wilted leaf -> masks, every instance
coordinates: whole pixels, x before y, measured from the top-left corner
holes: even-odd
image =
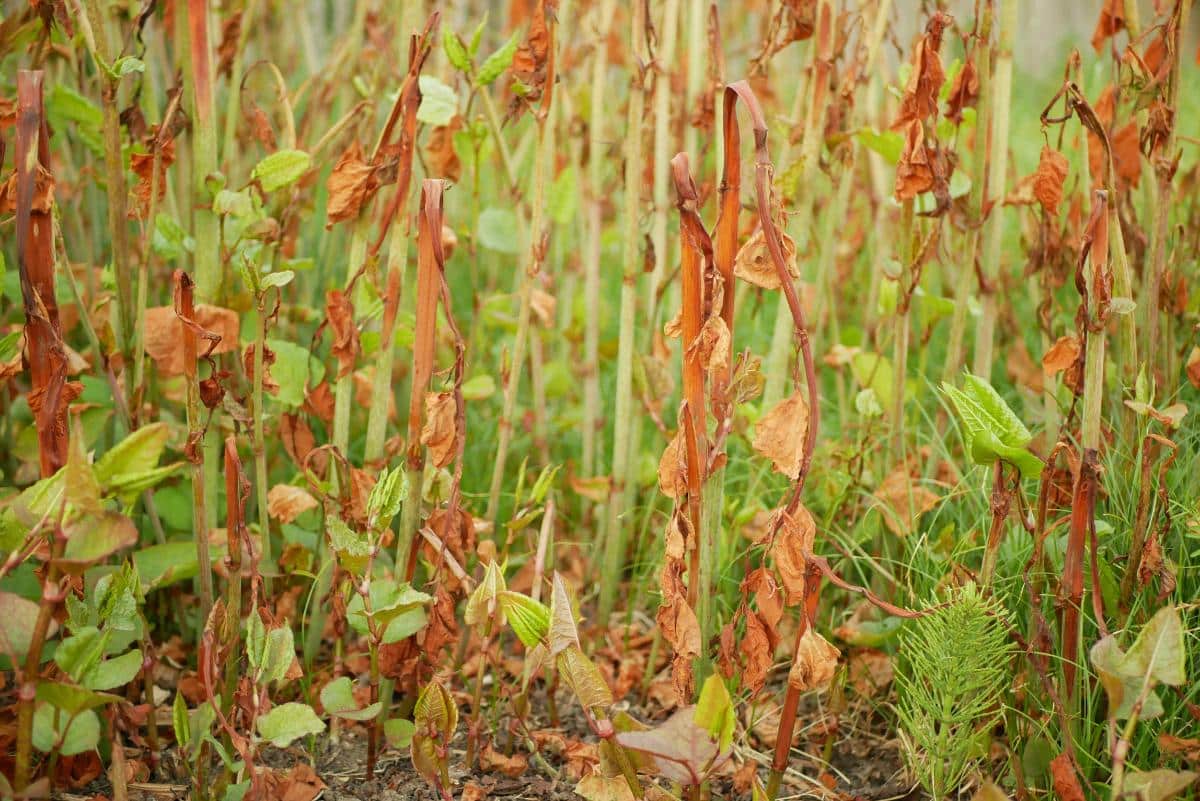
[[[184,325],[177,315],[173,306],[147,308],[145,312],[144,340],[146,353],[153,359],[158,372],[165,376],[183,375],[184,370],[183,335]],[[201,327],[219,336],[220,340],[211,351],[213,355],[236,351],[239,341],[239,316],[235,310],[204,304],[196,304],[193,320]]]
[[[788,675],[788,684],[802,692],[826,687],[835,675],[838,664],[839,651],[809,625],[805,630],[797,646],[796,656]]]
[[[926,484],[912,479],[906,467],[902,466],[888,475],[874,493],[882,503],[882,512],[885,524],[897,536],[906,536],[915,529],[918,519],[922,514],[934,508],[940,500],[939,496],[930,490]]]
[[[357,330],[354,319],[354,307],[349,298],[340,289],[327,291],[326,300],[326,313],[329,325],[333,333],[332,352],[339,364],[338,378],[342,378],[351,373],[361,349]]]
[[[659,462],[658,473],[658,483],[660,491],[669,498],[680,498],[686,495],[687,487],[686,450],[684,446],[684,431],[681,427],[672,438],[664,450]]]
[[[919,120],[914,120],[906,126],[904,147],[897,165],[894,193],[897,200],[910,200],[934,187],[934,175],[932,162],[924,140],[925,136],[922,124]]]
[[[1136,771],[1125,775],[1124,792],[1133,794],[1141,801],[1166,801],[1187,789],[1196,781],[1198,774],[1191,771],[1176,771],[1165,769],[1158,769],[1149,771]]]
[[[1049,145],[1043,145],[1038,166],[1034,174],[1033,193],[1048,215],[1056,214],[1063,195],[1063,185],[1069,171],[1068,159],[1061,153],[1049,147]]]
[[[771,552],[775,564],[780,573],[781,580],[786,594],[786,604],[793,605],[801,602],[805,593],[806,554],[811,553],[815,538],[816,524],[809,510],[801,504],[790,516],[785,509],[778,510],[775,514],[782,518]]]
[[[331,227],[338,222],[357,218],[366,204],[370,201],[380,184],[378,178],[378,168],[364,160],[360,144],[356,140],[341,156],[335,165],[327,181],[328,198],[326,210],[328,220],[326,228]]]
[[[269,516],[285,524],[291,523],[302,514],[318,507],[318,502],[305,489],[291,485],[283,484],[277,484],[268,491],[267,498]]]
[[[1050,764],[1052,778],[1055,794],[1060,801],[1084,801],[1085,797],[1073,762],[1069,754],[1063,753],[1054,758]]]
[[[1070,335],[1059,337],[1042,358],[1043,371],[1048,375],[1054,375],[1069,368],[1074,365],[1081,351],[1081,344],[1078,338]]]
[[[771,290],[780,289],[782,285],[777,269],[770,254],[764,232],[759,227],[742,246],[735,257],[734,268],[735,276],[755,286]],[[796,247],[793,239],[781,230],[779,232],[785,264],[792,279],[798,279],[800,275],[796,260]],[[732,291],[732,287],[728,287],[725,291]]]
[[[777,470],[793,480],[798,477],[801,467],[808,424],[809,413],[808,406],[803,396],[798,391],[780,402],[760,418],[755,427],[755,435],[752,445],[758,454],[771,460]]]
[[[939,54],[943,31],[950,19],[939,11],[931,18],[921,39],[918,43],[912,59],[912,66],[902,99],[898,118],[891,126],[896,129],[919,122],[937,113],[938,96],[945,79],[945,75]]]
[[[425,395],[425,420],[421,435],[421,443],[429,448],[430,457],[435,467],[444,467],[452,462],[455,454],[456,428],[456,404],[453,392],[432,392]]]
[[[634,801],[634,796],[627,781],[622,777],[613,778],[597,774],[592,774],[583,777],[575,786],[575,793],[587,801]]]

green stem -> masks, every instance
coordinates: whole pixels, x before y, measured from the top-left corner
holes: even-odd
[[[986,280],[983,288],[983,311],[978,325],[973,364],[973,373],[989,380],[993,363],[993,345],[997,311],[997,302],[994,285],[1002,275],[1001,266],[1003,208],[1001,202],[1004,196],[1006,181],[1012,85],[1013,40],[1017,22],[1017,0],[1001,0],[998,39],[995,67],[992,77],[992,117],[989,171],[986,191],[992,201],[991,211],[983,226],[984,258],[980,268]]]
[[[954,295],[955,301],[942,377],[942,381],[952,381],[960,368],[963,360],[965,333],[970,292],[976,280],[975,266],[979,252],[983,214],[987,188],[988,138],[992,118],[991,89],[991,39],[993,14],[991,1],[982,4],[974,55],[979,84],[974,143],[971,165],[972,182],[969,199],[969,206],[972,217],[966,235],[965,258],[959,268]],[[994,214],[999,214],[999,209],[993,209]]]
[[[638,240],[642,162],[641,127],[645,94],[644,75],[635,74],[630,88],[624,144],[623,260],[614,419],[615,423],[612,457],[612,475],[605,527],[598,619],[606,622],[613,609],[619,586],[621,562],[624,551],[624,530],[622,518],[626,508],[624,501],[631,476],[629,452],[633,403],[632,378],[633,353],[636,346],[634,326],[637,308],[637,282],[640,269]],[[634,64],[644,63],[645,3],[637,2],[633,10],[631,41],[635,48]]]

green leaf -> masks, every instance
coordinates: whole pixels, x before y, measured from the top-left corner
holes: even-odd
[[[382,708],[382,703],[377,701],[365,707],[360,707],[353,697],[353,685],[350,677],[342,676],[330,682],[323,687],[320,693],[321,705],[328,714],[345,719],[359,721],[371,720],[378,716]]]
[[[414,724],[410,721],[400,718],[389,718],[384,724],[384,735],[389,745],[393,748],[400,750],[410,747],[415,729]]]
[[[327,532],[330,545],[343,569],[357,577],[361,577],[366,569],[372,553],[373,547],[365,534],[351,529],[343,520],[336,518],[329,518],[327,525]]]
[[[497,563],[494,559],[488,563],[483,580],[476,587],[468,598],[464,612],[464,622],[469,626],[478,626],[488,622],[494,612],[497,618],[496,622],[500,627],[505,624],[504,614],[498,602],[499,593],[506,589],[506,583]]]
[[[891,165],[897,164],[903,151],[904,143],[903,137],[899,132],[888,130],[880,132],[870,128],[862,128],[854,136],[864,147],[879,154]]]
[[[590,710],[607,710],[613,703],[612,692],[597,666],[585,656],[578,645],[571,645],[563,650],[557,655],[555,663],[560,675],[569,688],[573,691],[582,705]]]
[[[498,593],[501,608],[512,630],[526,648],[532,648],[540,643],[548,636],[550,625],[550,609],[539,602],[523,594],[512,591],[505,590]]]
[[[1171,686],[1181,686],[1186,683],[1186,651],[1184,645],[1184,631],[1177,609],[1173,606],[1166,606],[1158,610],[1143,628],[1126,656],[1124,667],[1126,672],[1143,676],[1148,675],[1158,682]]]
[[[152,248],[157,255],[168,261],[179,261],[195,250],[195,241],[175,218],[159,212],[155,218],[155,225],[152,240]]]
[[[426,686],[420,695],[414,709],[414,731],[411,743],[411,757],[414,768],[430,783],[440,780],[443,785],[448,784],[448,764],[445,756],[440,756],[438,751],[444,751],[453,738],[457,726],[458,711],[449,692],[440,684],[435,681]]]
[[[298,181],[311,167],[311,157],[306,151],[286,149],[268,155],[255,166],[251,173],[252,180],[256,180],[265,192],[272,192]]]
[[[86,673],[81,682],[87,688],[93,690],[107,690],[119,688],[131,682],[141,670],[143,660],[142,651],[135,649],[120,656],[103,660]]]
[[[990,384],[977,376],[967,373],[964,378],[964,388],[960,390],[946,383],[942,383],[942,391],[951,401],[963,425],[964,435],[971,457],[978,464],[987,465],[1001,459],[1015,465],[1024,477],[1036,477],[1040,475],[1044,463],[1025,448],[1032,438],[1030,432]]]
[[[54,662],[74,680],[79,682],[102,658],[109,636],[95,627],[88,626],[78,629],[60,642],[54,653]]]
[[[419,86],[421,94],[421,100],[417,113],[417,120],[422,123],[437,126],[448,125],[458,112],[458,98],[454,89],[441,81],[429,75],[420,75],[419,80]]]
[[[75,572],[90,564],[99,562],[117,551],[137,543],[138,533],[132,521],[126,516],[114,511],[105,511],[95,514],[83,515],[63,527],[67,540],[63,556],[59,564],[69,572]]]
[[[1090,658],[1108,698],[1108,716],[1116,721],[1127,720],[1133,715],[1133,709],[1144,683],[1144,675],[1128,671],[1125,655],[1112,635],[1100,639],[1091,649]],[[1160,699],[1156,692],[1150,690],[1143,701],[1139,719],[1151,719],[1161,716],[1164,710]]]
[[[695,723],[706,730],[717,743],[720,750],[724,751],[731,746],[735,725],[735,715],[732,700],[724,683],[720,676],[715,673],[706,678],[700,694],[695,713]]]
[[[57,744],[60,755],[70,756],[93,750],[98,746],[100,735],[100,720],[94,711],[87,710],[73,717],[67,713],[45,703],[40,703],[34,712],[33,731],[33,744],[40,751],[49,753]]]
[[[264,290],[271,288],[281,288],[291,283],[294,279],[295,273],[290,270],[278,270],[280,271],[271,272],[261,276],[260,286]]]
[[[103,112],[100,107],[71,87],[64,81],[51,81],[47,88],[45,100],[46,116],[52,129],[64,136],[75,135],[97,158],[102,158],[105,154],[102,135],[103,121]]]
[[[468,49],[469,54],[472,59],[477,55],[481,41],[483,32],[488,20],[488,13],[487,10],[473,32]]]
[[[409,488],[406,474],[403,468],[398,467],[391,469],[385,468],[370,492],[367,506],[368,516],[376,530],[388,527],[391,521],[399,511],[408,494]]]
[[[110,73],[116,78],[120,78],[135,73],[143,73],[146,68],[145,62],[135,57],[129,56],[122,56],[114,61],[110,69]]]
[[[213,203],[213,212],[219,216],[229,216],[237,218],[249,217],[254,211],[254,205],[249,193],[245,190],[236,191],[221,189],[216,193]]]
[[[406,582],[398,584],[392,579],[373,580],[368,593],[371,603],[371,617],[379,624],[386,626],[381,644],[390,644],[402,641],[424,627],[427,621],[426,606],[432,601],[432,597],[414,589]],[[353,628],[359,633],[365,635],[370,634],[362,596],[356,593],[347,606],[347,618]]]
[[[471,401],[483,400],[494,395],[496,388],[496,383],[492,376],[484,374],[475,376],[463,383],[462,390],[464,400]]]
[[[475,76],[476,86],[486,86],[491,84],[507,70],[511,64],[519,46],[519,32],[514,32],[504,44],[484,60]]]
[[[189,541],[167,543],[140,548],[131,555],[144,591],[164,587],[180,581],[188,580],[196,576],[198,572],[196,545]]]
[[[96,463],[94,467],[95,476],[102,486],[108,487],[121,475],[144,473],[157,465],[166,445],[169,433],[167,423],[158,422],[146,425],[133,432],[104,454]]]
[[[306,386],[315,386],[323,380],[325,371],[323,363],[313,355],[309,349],[290,341],[275,339],[266,339],[267,346],[275,355],[276,359],[271,368],[271,377],[280,386],[273,398],[286,406],[299,407],[304,403]]]
[[[182,693],[177,691],[172,710],[172,720],[176,741],[180,748],[186,752],[191,741],[191,728],[187,705]]]
[[[41,681],[37,686],[36,695],[37,700],[47,703],[69,715],[77,714],[86,710],[97,708],[124,700],[121,696],[104,692],[100,692],[60,682]]]
[[[292,633],[292,628],[285,623],[268,630],[264,639],[262,655],[259,659],[257,679],[259,683],[268,683],[274,681],[282,681],[295,660],[295,640]],[[258,618],[259,614],[253,613],[251,619]]]
[[[552,219],[560,225],[567,225],[577,215],[579,191],[574,165],[562,169],[555,178],[549,189],[547,197],[547,209]]]
[[[443,31],[442,44],[448,59],[454,68],[461,72],[469,72],[471,65],[471,57],[466,46],[454,31],[447,27]]]
[[[304,736],[320,734],[324,731],[325,725],[317,716],[312,708],[306,704],[295,702],[289,702],[275,707],[257,720],[257,729],[261,738],[280,748],[286,747],[296,740]]]
[[[519,244],[517,238],[517,219],[515,214],[510,208],[487,208],[480,214],[476,232],[480,245],[488,249],[502,253],[515,254],[519,252]]]

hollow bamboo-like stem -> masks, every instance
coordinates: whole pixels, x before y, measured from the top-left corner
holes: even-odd
[[[986,192],[992,204],[991,212],[984,222],[983,237],[983,260],[980,269],[985,281],[982,290],[982,314],[978,325],[972,372],[988,380],[992,369],[994,335],[997,313],[997,300],[993,287],[1001,275],[1001,266],[1003,209],[1000,201],[1004,196],[1006,180],[1012,85],[1013,44],[1017,20],[1017,0],[1000,0],[999,30],[994,69],[991,81],[991,138]]]
[[[501,416],[498,427],[496,451],[489,490],[486,518],[496,524],[500,497],[511,439],[517,399],[530,331],[534,282],[545,257],[546,240],[544,207],[546,176],[550,170],[553,144],[553,103],[555,75],[555,33],[559,20],[555,14],[549,14],[546,19],[549,42],[547,73],[541,104],[537,112],[537,140],[530,208],[529,240],[525,267],[519,289],[518,325],[513,347],[510,373],[505,383]],[[565,15],[561,8],[558,16]]]
[[[633,403],[632,374],[637,306],[637,282],[640,269],[638,242],[641,195],[640,191],[643,155],[641,126],[645,100],[645,75],[635,66],[629,93],[624,145],[624,163],[622,280],[614,413],[614,434],[611,465],[612,474],[603,543],[603,565],[601,575],[598,615],[600,621],[608,621],[619,589],[622,556],[625,546],[623,521],[626,493],[631,471],[630,446]],[[631,15],[631,39],[637,55],[631,63],[639,65],[645,62],[646,0],[635,0]]]

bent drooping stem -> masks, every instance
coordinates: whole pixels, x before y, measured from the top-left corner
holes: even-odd
[[[16,242],[31,379],[30,405],[34,412],[38,438],[41,477],[50,478],[67,462],[69,442],[67,411],[72,396],[67,384],[67,360],[55,298],[52,211],[36,209],[35,194],[39,171],[50,170],[49,132],[43,114],[43,72],[19,70],[15,163],[16,171]],[[13,787],[18,793],[25,789],[31,774],[33,754],[33,725],[38,674],[43,648],[56,606],[61,600],[58,560],[66,544],[60,524],[53,525],[50,556],[41,593],[41,599],[30,637],[25,663],[19,675],[15,765]]]
[[[770,181],[773,168],[768,151],[766,123],[760,106],[748,84],[743,80],[726,88],[726,102],[731,103],[736,97],[744,102],[751,115],[754,127],[756,159],[756,194],[760,224],[792,318],[794,336],[799,348],[805,377],[809,416],[798,474],[785,510],[787,516],[794,514],[800,505],[803,489],[810,469],[819,426],[820,410],[816,369],[804,311],[787,266],[779,233],[771,214]],[[767,794],[773,798],[777,790],[789,755],[800,691],[789,683],[781,716]],[[806,576],[806,607],[802,612],[802,626],[810,622],[815,613],[820,573],[811,565]]]
[[[1088,537],[1094,538],[1094,517],[1099,478],[1099,450],[1101,442],[1102,402],[1104,390],[1105,326],[1112,275],[1109,269],[1109,199],[1106,191],[1097,189],[1094,193],[1091,216],[1083,234],[1075,275],[1075,285],[1081,296],[1077,325],[1084,340],[1085,360],[1081,435],[1082,459],[1073,489],[1071,518],[1060,589],[1060,600],[1064,603],[1060,630],[1065,697],[1070,700],[1075,697],[1076,658],[1079,652],[1081,629],[1081,609],[1084,590],[1084,558]],[[1098,614],[1098,622],[1103,626],[1102,615]]]
[[[810,194],[809,179],[817,165],[823,142],[836,39],[835,16],[832,0],[820,0],[817,10],[815,36],[812,53],[812,74],[809,86],[809,104],[805,118],[797,186],[801,196],[800,205],[801,217],[795,229],[800,232],[801,237],[807,237],[814,201]],[[783,396],[788,374],[787,364],[790,347],[787,322],[781,305],[778,311],[771,345],[764,366],[765,383],[762,402],[764,410],[773,407]],[[785,292],[784,299],[794,325],[799,302],[795,308]],[[791,287],[790,277],[784,284]],[[803,238],[797,244],[805,243]]]
[[[681,289],[682,311],[681,315],[683,390],[684,400],[681,416],[683,420],[687,484],[687,510],[693,536],[700,539],[691,545],[688,581],[688,603],[696,613],[702,639],[706,639],[710,628],[709,612],[710,582],[703,555],[711,552],[711,543],[704,543],[703,514],[703,486],[707,477],[708,443],[705,393],[705,368],[698,345],[706,315],[706,306],[712,302],[712,296],[705,293],[705,275],[713,261],[713,246],[697,212],[699,193],[691,176],[687,153],[682,151],[672,159],[671,164],[680,215]]]
[[[197,583],[201,606],[201,626],[206,618],[213,602],[213,587],[209,540],[207,476],[204,467],[204,447],[206,423],[199,386],[197,332],[191,323],[195,318],[195,287],[189,274],[177,269],[174,276],[175,286],[175,314],[182,320],[183,356],[188,434],[186,453],[192,465],[193,533],[197,553],[198,567]]]

